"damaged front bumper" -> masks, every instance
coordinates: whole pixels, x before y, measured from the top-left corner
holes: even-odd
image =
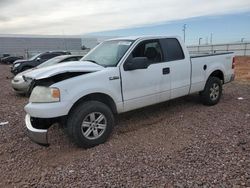
[[[34,125],[33,127],[30,115],[27,114],[25,118],[26,128],[27,126],[28,131],[28,135],[31,140],[40,145],[47,146],[49,146],[47,132],[49,130],[45,129],[40,129],[34,128]]]

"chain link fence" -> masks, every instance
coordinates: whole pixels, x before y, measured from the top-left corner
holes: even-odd
[[[190,54],[207,54],[216,53],[229,52],[233,52],[238,56],[249,56],[250,54],[250,43],[231,43],[227,44],[222,44],[204,45],[196,45],[188,46],[188,51],[189,49]]]

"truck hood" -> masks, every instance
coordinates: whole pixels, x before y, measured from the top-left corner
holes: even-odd
[[[42,68],[35,69],[23,75],[26,77],[38,80],[41,79],[47,78],[60,74],[68,72],[80,73],[91,72],[99,71],[104,69],[104,67],[88,61],[74,61],[72,62],[62,63],[55,65],[50,66]]]

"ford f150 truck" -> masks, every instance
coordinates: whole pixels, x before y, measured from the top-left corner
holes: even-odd
[[[234,60],[233,53],[227,53],[193,56],[191,58],[189,53],[179,37],[165,37],[161,36],[149,37],[143,37],[131,37],[108,40],[100,44],[92,50],[83,58],[79,61],[56,65],[40,69],[40,72],[33,81],[34,87],[30,97],[29,102],[25,107],[27,114],[25,120],[29,137],[38,144],[48,145],[47,132],[50,126],[56,122],[61,122],[69,136],[78,146],[87,148],[92,147],[105,142],[109,137],[115,123],[114,115],[151,105],[194,93],[199,92],[203,103],[206,105],[214,105],[219,102],[222,92],[222,85],[234,80]]]

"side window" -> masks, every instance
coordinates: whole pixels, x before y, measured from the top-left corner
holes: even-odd
[[[45,54],[39,57],[42,59],[50,59],[59,55],[60,54]]]
[[[132,58],[139,57],[147,57],[148,61],[153,64],[153,63],[157,63],[162,62],[163,58],[162,52],[159,41],[157,40],[150,40],[148,41],[143,41],[142,43],[138,44],[138,46],[133,50],[132,54]]]
[[[65,58],[62,62],[76,61],[77,61],[79,60],[75,57],[71,57],[66,59]]]
[[[162,39],[160,40],[164,53],[165,61],[169,61],[180,60],[185,58],[184,55],[182,48],[178,40],[174,38],[170,38],[166,39]]]
[[[75,61],[79,61],[82,57],[83,56],[77,56],[76,58],[75,56]]]

